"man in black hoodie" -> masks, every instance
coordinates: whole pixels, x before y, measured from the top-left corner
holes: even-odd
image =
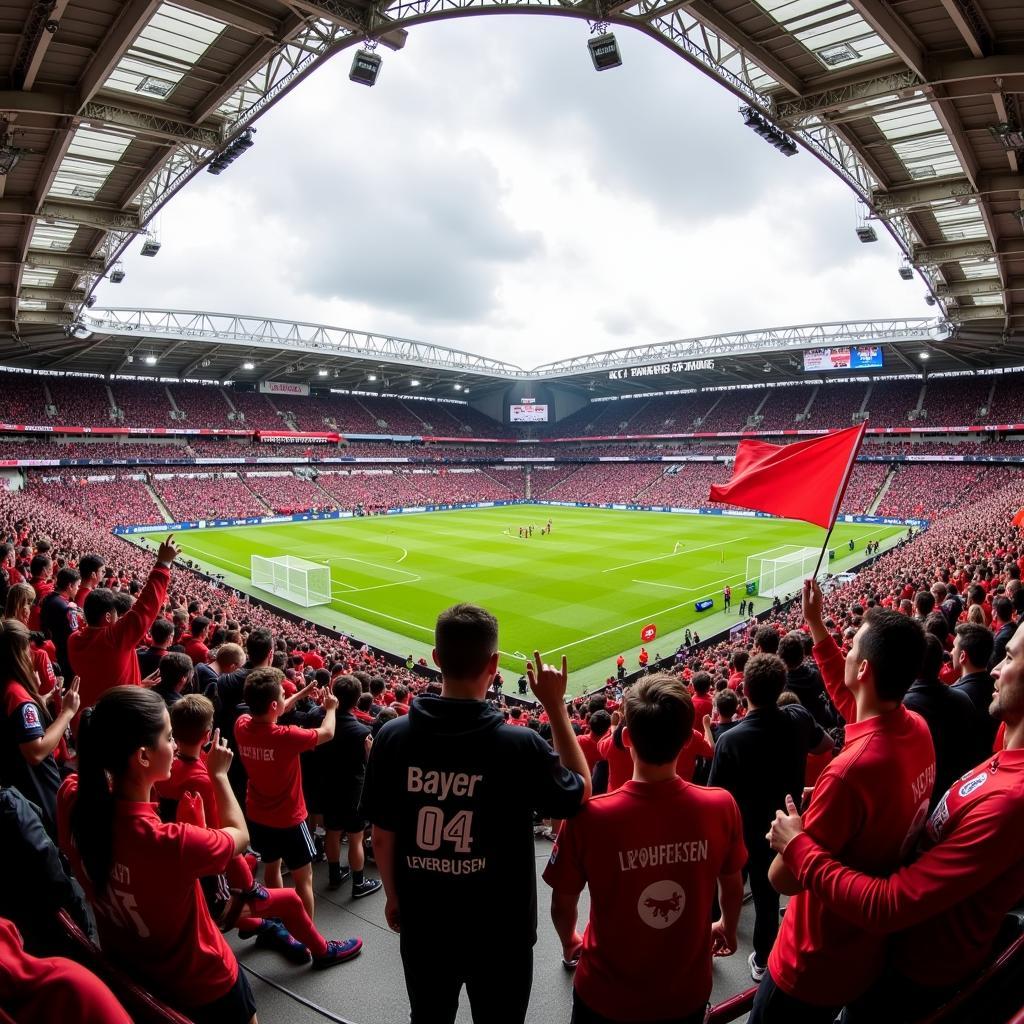
[[[465,983],[476,1024],[523,1024],[529,1003],[537,919],[534,814],[559,819],[574,816],[590,793],[591,783],[585,757],[575,737],[564,700],[567,682],[566,659],[559,669],[542,663],[538,652],[527,670],[530,686],[550,718],[554,752],[534,730],[510,727],[484,699],[498,666],[498,623],[486,610],[463,603],[442,613],[436,625],[434,659],[442,674],[441,696],[421,695],[413,701],[408,715],[387,723],[374,742],[366,772],[360,816],[372,823],[375,858],[386,892],[385,916],[391,929],[399,932],[412,1024],[446,1024],[455,1020],[461,988]]]

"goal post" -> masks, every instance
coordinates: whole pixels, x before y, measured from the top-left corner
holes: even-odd
[[[748,556],[746,566],[746,579],[748,586],[753,583],[757,594],[764,597],[783,596],[798,588],[801,581],[810,577],[814,572],[820,553],[820,549],[793,545],[786,545]],[[825,572],[819,572],[819,578],[823,578]]]
[[[331,600],[331,583],[329,566],[292,556],[267,557],[251,555],[250,578],[254,587],[268,592],[302,607],[308,607],[329,604]]]

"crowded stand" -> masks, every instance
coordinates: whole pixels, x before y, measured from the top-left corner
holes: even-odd
[[[819,429],[833,427],[845,427],[854,422],[854,417],[860,410],[867,392],[865,385],[854,380],[844,384],[840,383],[819,387],[805,420],[798,425],[807,429]]]
[[[841,514],[852,514],[859,515],[868,514],[889,472],[889,468],[886,464],[860,463],[854,466],[840,510]]]
[[[905,464],[897,466],[895,476],[877,511],[879,515],[934,518],[944,510],[959,506],[1009,481],[1024,479],[1024,472],[1020,468],[971,464],[931,464]]]
[[[646,490],[661,477],[664,468],[659,464],[584,464],[575,472],[553,485],[548,485],[542,494],[535,495],[549,500],[609,503],[636,503],[642,500],[646,503]]]
[[[176,425],[171,416],[172,408],[166,386],[156,383],[139,380],[132,381],[118,379],[110,381],[109,392],[113,399],[115,408],[119,411],[119,421],[126,425],[139,425],[165,427]],[[103,382],[98,382],[98,388],[103,388]]]
[[[244,421],[235,421],[234,426],[241,428],[259,430],[286,430],[291,429],[286,422],[280,407],[275,406],[273,396],[252,392],[232,389],[229,397],[235,411],[243,415]]]
[[[301,511],[326,509],[334,507],[330,496],[310,480],[288,473],[273,473],[272,475],[259,473],[244,474],[245,485],[275,513],[288,514]]]
[[[32,471],[26,477],[26,492],[44,495],[55,505],[107,528],[126,522],[142,524],[162,523],[163,517],[148,491],[143,477],[132,474],[106,474],[100,478],[89,479],[68,473],[55,474],[49,471]]]
[[[37,409],[30,423],[46,423],[52,421],[66,426],[89,425],[110,425],[112,421],[112,408],[110,396],[104,381],[90,378],[53,377],[42,378],[43,386],[50,397],[43,408]],[[150,416],[147,420],[147,426],[152,422],[162,426],[162,422]],[[150,385],[148,390],[156,397],[158,386]],[[55,410],[55,416],[48,415],[50,408]]]
[[[803,422],[797,417],[802,417],[809,404],[816,400],[822,389],[814,385],[798,385],[789,387],[779,387],[771,390],[768,400],[761,409],[759,429],[790,429],[796,426],[804,426]],[[830,418],[831,422],[836,423],[841,421]]]
[[[234,474],[216,474],[191,476],[158,474],[152,476],[153,487],[176,521],[192,521],[223,516],[259,516],[269,514],[270,509],[252,490],[245,481]]]
[[[185,425],[191,427],[229,428],[234,425],[228,418],[231,408],[221,388],[215,385],[204,386],[172,385],[167,389],[177,408],[185,413]]]

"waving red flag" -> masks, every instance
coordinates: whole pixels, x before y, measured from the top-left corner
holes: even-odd
[[[834,522],[866,429],[866,420],[862,425],[786,445],[775,445],[752,439],[744,439],[738,444],[732,477],[728,484],[712,486],[709,499],[812,523],[828,529]]]

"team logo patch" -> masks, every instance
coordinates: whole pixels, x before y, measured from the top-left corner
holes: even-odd
[[[637,909],[642,921],[650,927],[661,930],[668,928],[677,921],[682,914],[685,906],[685,893],[680,885],[672,880],[662,880],[646,887],[639,897]]]
[[[958,793],[961,798],[966,797],[982,786],[988,779],[988,772],[981,772],[975,777],[960,787]]]
[[[38,710],[34,704],[24,704],[22,713],[23,723],[26,728],[33,728],[40,725]]]
[[[549,865],[555,865],[558,855],[559,848],[557,842],[556,842],[552,848],[551,853],[549,857]]]

